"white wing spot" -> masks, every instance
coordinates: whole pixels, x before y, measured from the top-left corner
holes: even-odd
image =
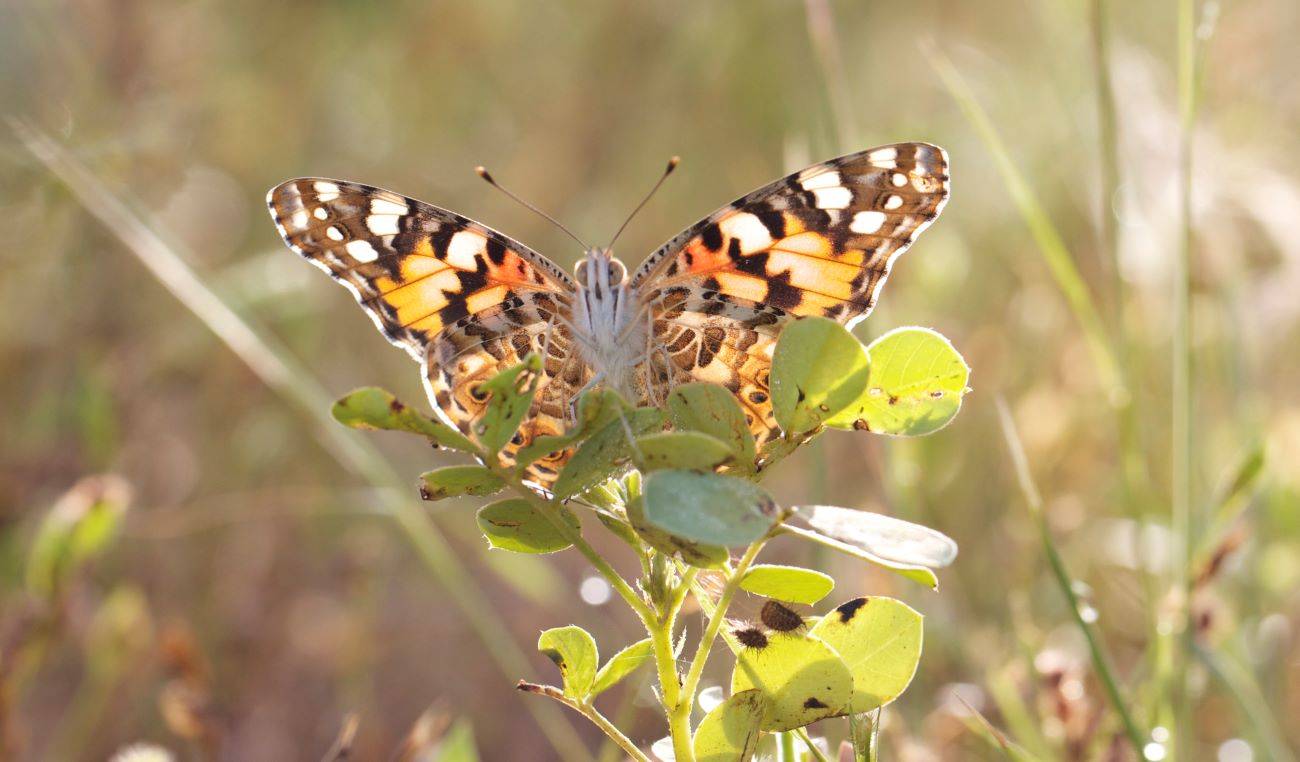
[[[329,238],[335,241],[343,241],[345,236],[342,231],[336,226],[331,226],[327,229],[326,233]]]
[[[364,263],[372,262],[378,258],[378,252],[369,242],[361,240],[356,240],[347,242],[345,248],[349,255],[358,261]]]
[[[374,214],[366,218],[366,224],[371,233],[377,236],[390,235],[397,235],[399,232],[399,223],[400,217],[389,214]]]
[[[326,203],[335,200],[340,196],[340,189],[338,185],[334,183],[325,181],[317,181],[313,183],[313,187],[317,194],[319,202]]]
[[[293,212],[290,218],[290,222],[293,227],[300,230],[306,227],[309,221],[306,211],[300,208]]]
[[[903,197],[896,195],[889,196],[884,205],[884,208],[888,210],[894,210],[900,208],[903,203]]]
[[[485,240],[480,234],[464,231],[460,231],[453,235],[447,247],[446,258],[447,263],[453,267],[464,270],[476,270],[478,266],[477,258],[483,251]]]
[[[868,159],[874,163],[892,162],[897,159],[897,148],[889,147],[871,151],[868,155]]]
[[[852,203],[853,193],[847,188],[841,186],[839,187],[818,188],[813,190],[816,206],[821,209],[842,209],[847,207]]]
[[[741,251],[746,254],[762,250],[772,244],[772,238],[767,228],[756,215],[741,212],[719,222],[719,229],[729,238],[739,239]]]
[[[395,202],[387,199],[377,198],[371,200],[370,208],[371,214],[382,215],[404,215],[409,211],[408,206],[404,203]]]
[[[850,230],[855,233],[862,234],[869,234],[876,233],[882,226],[886,218],[884,213],[877,211],[862,211],[855,214],[850,225]]]
[[[891,180],[892,184],[896,187],[902,187],[906,185],[908,181],[906,175],[900,172],[896,172],[892,175]]]
[[[815,168],[813,172],[820,172],[800,180],[800,185],[804,190],[811,191],[820,188],[827,188],[836,187],[842,185],[841,177],[838,171],[833,170],[827,171],[823,171],[819,168]]]
[[[328,219],[328,211],[323,207],[316,207],[313,211],[313,216],[317,219],[322,221]]]

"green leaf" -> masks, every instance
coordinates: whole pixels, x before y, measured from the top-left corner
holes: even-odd
[[[591,693],[593,697],[611,688],[642,665],[651,660],[652,656],[652,641],[648,638],[632,644],[624,648],[603,665],[597,673]]]
[[[131,489],[126,482],[116,476],[97,476],[82,479],[63,495],[46,514],[32,543],[27,560],[26,575],[28,586],[33,592],[48,596],[62,588],[67,579],[85,564],[108,549],[117,536],[123,518],[131,499]]]
[[[881,514],[832,506],[801,506],[795,510],[817,532],[858,548],[883,562],[913,566],[940,568],[950,565],[958,553],[957,543],[942,533],[928,527]]]
[[[833,578],[820,572],[798,567],[778,565],[755,565],[749,569],[740,582],[740,587],[748,592],[781,601],[811,605],[819,601],[833,590],[835,583]]]
[[[444,423],[432,419],[402,403],[386,390],[374,386],[356,390],[341,398],[333,406],[331,412],[336,421],[352,428],[367,430],[384,430],[403,431],[423,436],[440,446],[465,452],[475,453],[479,449],[460,432]]]
[[[626,507],[629,522],[638,537],[652,548],[670,556],[678,554],[687,565],[701,568],[719,568],[729,559],[729,551],[724,547],[704,544],[675,536],[649,523],[645,518],[643,496],[637,496]]]
[[[571,543],[531,502],[522,498],[509,498],[485,506],[477,512],[477,523],[492,547],[519,553],[538,554],[553,553],[570,547]],[[576,531],[580,525],[576,516],[568,508],[562,508],[561,515]]]
[[[586,437],[616,419],[618,415],[633,408],[613,390],[595,389],[580,395],[577,406],[577,422],[563,434],[542,436],[520,449],[516,456],[516,469],[521,475],[528,465],[545,456],[564,449]]]
[[[732,459],[735,455],[726,443],[710,435],[693,431],[679,431],[657,433],[638,437],[634,458],[642,472],[669,469],[682,469],[702,471],[710,471]]]
[[[818,637],[837,651],[853,676],[853,696],[848,711],[855,713],[867,712],[892,701],[907,687],[914,675],[921,656],[923,627],[921,615],[900,601],[883,597],[864,597],[850,600],[822,618],[812,627],[809,634]]]
[[[786,731],[805,726],[819,719],[842,713],[852,694],[854,683],[849,669],[834,649],[820,639],[809,634],[771,632],[767,635],[765,645],[745,647],[739,654],[732,678],[732,693],[737,694],[752,688],[760,689],[769,702],[761,723],[762,729],[768,731]]]
[[[458,465],[440,468],[421,474],[420,496],[425,500],[433,501],[460,496],[485,496],[494,494],[504,488],[505,481],[482,465]]]
[[[969,368],[962,357],[945,337],[931,329],[911,327],[895,329],[878,338],[867,347],[870,366],[866,388],[857,400],[825,422],[830,427],[859,429],[883,434],[913,436],[929,434],[947,425],[959,411],[969,378]]]
[[[835,417],[861,397],[866,389],[869,375],[868,357],[859,341],[843,326],[827,318],[809,317],[794,321],[783,329],[774,352],[770,374],[770,385],[774,416],[788,438],[796,439],[799,435],[813,430]]]
[[[599,658],[596,643],[591,635],[576,625],[545,630],[538,640],[538,649],[560,669],[563,678],[565,694],[576,701],[585,702],[590,695],[595,680]]]
[[[605,425],[583,443],[564,467],[551,491],[560,499],[570,497],[602,482],[623,469],[632,456],[629,434],[634,438],[662,427],[664,419],[662,411],[650,408],[639,408],[627,412],[623,417],[617,417]]]
[[[488,452],[495,453],[511,440],[532,403],[541,376],[542,362],[538,354],[530,354],[520,363],[500,372],[492,378],[479,384],[472,394],[479,398],[486,398],[487,403],[482,415],[474,424],[474,435]]]
[[[762,537],[783,517],[776,503],[762,488],[751,482],[737,477],[678,470],[655,471],[645,476],[643,485],[644,517],[648,523],[675,536],[695,542],[726,547],[747,545]]]
[[[697,431],[711,436],[728,444],[735,457],[736,466],[752,471],[756,454],[755,441],[742,409],[734,394],[719,385],[706,383],[691,383],[674,388],[668,399],[668,407],[671,421],[674,428],[681,431]]]
[[[751,689],[736,694],[712,709],[700,723],[693,737],[693,748],[697,762],[750,762],[761,738],[759,724],[768,708],[768,702],[761,690]]]

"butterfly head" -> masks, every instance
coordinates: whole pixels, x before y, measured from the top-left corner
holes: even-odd
[[[627,268],[619,259],[613,256],[611,248],[597,248],[588,249],[583,259],[578,262],[575,269],[575,276],[579,287],[601,295],[612,294],[626,285],[628,277]]]

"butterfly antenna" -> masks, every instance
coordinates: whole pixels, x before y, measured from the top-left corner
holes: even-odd
[[[680,157],[674,156],[670,158],[665,170],[659,179],[642,200],[629,215],[613,237],[606,248],[612,248],[614,244],[631,221],[637,214],[649,201],[671,173],[673,172],[680,162]]]
[[[484,166],[476,166],[475,171],[483,180],[521,205],[547,220],[578,243],[585,250],[592,248],[584,242],[565,226],[553,217],[530,203],[517,196],[497,183]]]

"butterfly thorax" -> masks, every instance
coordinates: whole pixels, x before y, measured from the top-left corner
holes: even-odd
[[[607,249],[591,249],[578,264],[575,272],[577,283],[571,328],[580,354],[594,372],[591,384],[613,389],[635,400],[634,367],[645,358],[647,342],[647,323],[644,308],[629,287],[626,267]]]

